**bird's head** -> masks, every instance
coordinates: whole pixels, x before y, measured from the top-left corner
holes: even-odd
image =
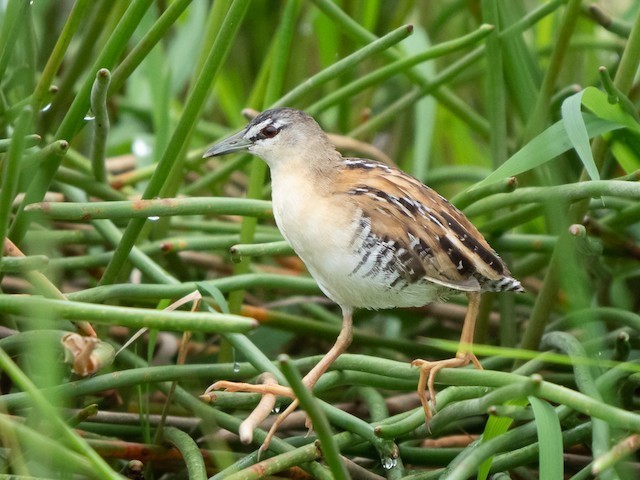
[[[205,158],[222,155],[238,151],[246,151],[262,158],[272,168],[286,162],[304,158],[327,149],[331,152],[336,152],[321,128],[313,118],[304,112],[291,108],[279,108],[264,111],[249,122],[243,130],[221,141],[204,153]]]

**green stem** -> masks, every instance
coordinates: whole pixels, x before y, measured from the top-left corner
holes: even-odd
[[[36,270],[45,270],[49,263],[49,258],[44,255],[32,255],[34,256],[16,257],[0,257],[0,272],[24,272]]]
[[[414,105],[417,100],[429,94],[436,96],[437,89],[452,79],[475,62],[480,60],[482,56],[482,49],[478,48],[471,52],[441,71],[430,81],[423,81],[420,87],[414,89],[392,104],[382,112],[353,130],[349,132],[349,136],[358,137],[377,130],[383,125],[396,119],[398,114],[402,111]],[[480,128],[481,131],[485,129]]]
[[[487,65],[485,84],[485,94],[488,119],[491,127],[490,132],[490,145],[494,169],[503,164],[508,158],[507,126],[506,122],[505,83],[503,67],[502,45],[499,36],[500,26],[499,3],[495,0],[485,0],[481,1],[483,20],[489,24],[495,25],[499,28],[492,35],[487,38],[485,49]]]
[[[323,456],[333,475],[338,480],[350,478],[345,466],[340,457],[340,452],[333,436],[329,422],[317,403],[311,392],[303,382],[299,373],[295,368],[287,355],[281,355],[279,358],[280,367],[301,405],[311,420],[321,445]]]
[[[121,478],[86,442],[83,438],[78,435],[71,429],[66,424],[59,416],[57,412],[36,386],[31,381],[18,367],[4,351],[0,349],[0,367],[9,377],[18,386],[27,393],[41,414],[50,422],[52,422],[61,438],[72,448],[86,458],[92,467],[99,474],[101,478],[117,480]]]
[[[53,439],[29,427],[5,414],[0,414],[0,436],[7,445],[13,445],[13,440],[18,439],[27,451],[31,450],[35,452],[47,452],[47,458],[62,471],[70,472],[71,470],[75,474],[83,474],[98,480],[105,478],[87,458],[60,445],[59,439]],[[7,477],[0,476],[4,478],[23,478],[13,475]],[[112,476],[106,478],[122,478],[120,477],[114,477],[115,472],[111,472]],[[33,461],[42,461],[42,458],[34,458]],[[35,477],[27,477],[32,480]],[[53,471],[48,473],[52,475]]]
[[[96,74],[95,81],[91,91],[91,108],[94,115],[94,126],[93,139],[91,151],[91,161],[93,169],[93,173],[96,180],[103,183],[107,182],[106,159],[106,144],[109,131],[109,117],[106,104],[107,100],[107,94],[111,78],[111,74],[108,69],[102,68]]]
[[[73,7],[50,55],[32,95],[32,106],[35,111],[40,111],[44,106],[44,102],[57,72],[58,72],[71,41],[81,22],[85,18],[88,8],[93,4],[92,0],[79,0],[74,3]]]
[[[272,107],[278,107],[292,105],[297,101],[305,96],[309,95],[310,91],[322,85],[344,73],[346,71],[353,68],[371,56],[382,52],[395,45],[407,37],[412,33],[413,29],[412,25],[405,25],[398,28],[386,35],[378,39],[373,40],[364,47],[313,76],[289,92],[283,97],[273,104]]]
[[[292,248],[288,242],[283,240],[284,241],[278,241],[266,243],[246,244],[238,244],[234,245],[229,249],[233,259],[240,259],[245,256],[249,257],[260,256],[270,256],[291,255],[294,253]]]
[[[331,106],[355,95],[368,87],[378,84],[396,74],[425,61],[452,53],[468,46],[476,43],[491,33],[494,28],[490,25],[482,25],[475,31],[465,36],[446,42],[437,45],[413,56],[401,59],[353,81],[335,91],[330,93],[306,109],[307,112],[313,115],[317,114],[325,110]]]
[[[640,183],[611,180],[601,180],[597,181],[589,181],[546,187],[534,187],[520,188],[510,193],[501,193],[478,201],[466,209],[465,213],[469,216],[473,216],[496,211],[498,209],[526,203],[563,202],[573,202],[584,199],[610,195],[617,197],[636,199],[640,198]]]
[[[25,148],[27,131],[31,128],[33,113],[30,107],[26,107],[21,113],[14,127],[11,145],[5,158],[2,164],[2,177],[0,181],[0,246],[3,246],[10,220],[12,205],[17,193],[19,185],[20,163]]]
[[[173,444],[180,452],[184,460],[187,467],[188,476],[189,480],[203,480],[207,478],[207,474],[203,457],[197,444],[188,434],[174,427],[164,427],[163,436],[165,440]]]
[[[41,141],[41,137],[36,134],[30,134],[25,136],[24,141],[24,148],[27,149],[36,146]],[[7,152],[13,142],[13,139],[0,139],[0,153]]]
[[[92,66],[90,73],[81,86],[55,135],[56,140],[71,140],[83,124],[85,116],[90,107],[90,96],[95,74],[100,68],[112,68],[115,63],[127,45],[130,38],[153,0],[133,0],[123,17],[116,27],[102,51]],[[60,164],[61,159],[53,158],[39,169],[28,187],[15,220],[9,235],[17,244],[22,240],[28,227],[29,218],[25,215],[23,210],[24,206],[42,200]]]
[[[539,92],[534,109],[527,124],[524,138],[525,142],[533,138],[541,132],[547,122],[549,113],[548,109],[558,76],[562,68],[569,44],[570,39],[573,34],[577,20],[580,16],[581,0],[568,0],[560,25],[557,36],[554,42],[554,47]]]
[[[65,220],[126,219],[145,219],[164,216],[205,214],[224,215],[238,215],[261,218],[268,218],[272,216],[271,203],[263,200],[242,199],[225,197],[191,197],[189,198],[175,198],[148,200],[128,201],[93,202],[84,203],[78,202],[44,202],[32,204],[25,207],[25,211],[42,213],[52,219]]]
[[[122,61],[113,72],[112,80],[109,89],[110,93],[119,91],[124,84],[126,80],[140,64],[158,42],[164,37],[166,33],[184,11],[192,2],[192,0],[177,0],[168,4],[166,9],[141,40],[137,42],[135,46]]]
[[[176,177],[183,163],[175,160],[183,158],[182,151],[186,146],[196,123],[205,104],[207,95],[223,61],[226,57],[230,47],[249,5],[248,0],[236,0],[232,5],[201,72],[186,102],[183,113],[173,134],[143,194],[143,199],[151,199],[159,194],[166,180],[170,177]],[[100,284],[108,284],[113,283],[124,264],[141,230],[145,223],[145,219],[133,219],[129,223],[116,250],[101,279]]]
[[[6,70],[15,48],[20,44],[15,40],[18,35],[18,29],[24,27],[31,4],[22,0],[13,0],[8,2],[2,20],[2,24],[0,28],[0,78],[5,78]]]
[[[141,308],[120,307],[41,298],[32,296],[2,295],[0,299],[0,311],[18,315],[28,315],[36,309],[42,309],[63,318],[71,320],[85,320],[108,325],[120,325],[132,328],[155,328],[161,330],[215,332],[248,332],[257,325],[255,320],[234,315],[179,311],[164,311]]]

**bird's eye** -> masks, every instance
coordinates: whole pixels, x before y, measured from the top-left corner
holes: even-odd
[[[277,128],[272,125],[268,125],[262,129],[261,132],[266,138],[271,138],[275,137],[278,132]]]

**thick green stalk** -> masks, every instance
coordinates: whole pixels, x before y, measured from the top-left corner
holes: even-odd
[[[0,300],[0,311],[17,315],[28,315],[38,308],[69,320],[83,320],[110,325],[120,325],[132,328],[155,328],[161,330],[183,331],[222,332],[248,332],[257,326],[256,320],[236,315],[214,314],[200,312],[168,311],[140,308],[120,307],[51,299],[30,296],[12,295],[1,295]]]
[[[189,480],[206,480],[207,474],[203,457],[198,446],[194,440],[190,435],[174,427],[165,427],[163,431],[163,436],[165,440],[173,444],[180,452],[184,460],[187,467],[188,476]]]
[[[29,205],[24,209],[28,212],[36,212],[43,214],[52,219],[65,220],[126,219],[132,218],[145,220],[154,217],[180,215],[212,215],[240,215],[259,218],[268,218],[272,216],[271,203],[263,200],[244,199],[225,197],[191,197],[189,198],[174,198],[150,200],[98,202],[73,202],[44,202]]]
[[[565,201],[572,202],[588,198],[596,198],[602,196],[615,196],[615,197],[636,199],[640,198],[640,184],[636,182],[628,182],[612,180],[602,180],[598,181],[581,182],[547,187],[534,187],[520,188],[510,193],[499,193],[478,201],[465,210],[466,215],[473,216],[495,211],[499,209],[526,203],[540,203]]]
[[[285,355],[280,355],[279,360],[280,366],[289,384],[293,390],[302,407],[308,414],[312,422],[320,443],[324,459],[329,467],[334,478],[339,480],[343,479],[345,480],[350,478],[343,462],[340,457],[340,452],[332,433],[330,425],[327,418],[317,404],[317,400],[313,396],[308,387],[303,384],[301,376],[290,361],[289,357]]]

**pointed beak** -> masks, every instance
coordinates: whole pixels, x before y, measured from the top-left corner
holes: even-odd
[[[245,130],[243,130],[221,141],[209,149],[204,153],[203,158],[207,158],[222,155],[241,150],[245,150],[252,145],[251,141],[244,138]]]

